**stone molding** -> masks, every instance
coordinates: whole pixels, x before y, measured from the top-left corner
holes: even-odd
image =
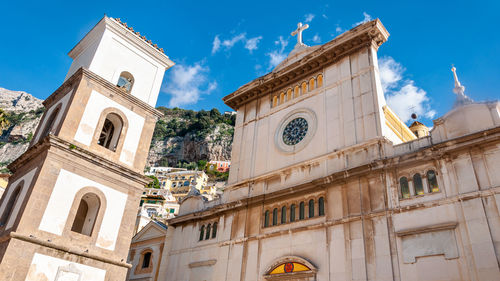
[[[447,223],[443,223],[432,225],[430,225],[423,227],[412,228],[400,230],[395,232],[398,237],[406,236],[411,235],[430,232],[444,230],[451,230],[456,228],[458,224],[458,222],[445,222]]]
[[[242,105],[263,96],[292,81],[299,80],[320,69],[326,66],[334,63],[346,56],[366,47],[377,47],[387,41],[389,34],[378,18],[375,20],[362,24],[341,35],[316,49],[299,60],[283,68],[276,72],[271,72],[244,85],[234,92],[224,97],[223,100],[227,105],[236,110]]]
[[[216,264],[217,260],[215,259],[210,259],[210,260],[194,262],[189,263],[189,268],[193,268],[205,266],[212,266]]]
[[[97,166],[113,172],[131,180],[143,186],[146,185],[153,180],[124,166],[115,163],[105,158],[91,152],[85,149],[83,149],[74,144],[61,139],[56,136],[50,134],[27,150],[27,151],[8,166],[8,167],[14,174],[16,170],[43,152],[48,150],[52,147],[59,149],[74,156],[87,161]]]
[[[60,96],[68,93],[68,88],[72,88],[75,87],[75,83],[79,83],[84,78],[88,79],[111,91],[112,93],[117,95],[125,99],[133,105],[139,107],[152,115],[157,118],[162,117],[164,113],[162,113],[153,107],[134,96],[128,93],[124,90],[119,88],[110,82],[89,70],[85,68],[81,67],[57,89],[48,98],[43,101],[43,105],[48,108],[54,103],[59,100]]]
[[[132,265],[124,262],[94,254],[89,253],[80,251],[76,248],[69,246],[56,245],[48,241],[42,240],[38,238],[31,235],[29,236],[19,233],[11,231],[9,235],[11,239],[16,239],[27,242],[58,250],[71,254],[100,261],[106,263],[108,263],[122,267],[128,268],[132,268]]]

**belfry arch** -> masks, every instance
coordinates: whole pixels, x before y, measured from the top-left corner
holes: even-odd
[[[305,259],[297,256],[286,256],[278,259],[273,262],[271,266],[268,267],[264,276],[264,280],[283,280],[306,281],[315,281],[316,277],[317,269],[312,263]]]

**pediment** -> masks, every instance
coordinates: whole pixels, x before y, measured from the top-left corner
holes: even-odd
[[[132,242],[132,243],[137,242],[148,240],[160,237],[164,237],[166,234],[167,230],[159,225],[155,222],[151,221],[133,237]]]

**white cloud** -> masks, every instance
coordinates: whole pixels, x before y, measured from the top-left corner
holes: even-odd
[[[219,35],[216,35],[213,42],[212,53],[213,54],[215,54],[220,48],[221,42],[218,36]]]
[[[326,14],[322,14],[322,16],[324,19],[328,19],[327,15]]]
[[[279,46],[279,49],[273,51],[267,54],[270,58],[269,65],[268,69],[271,69],[275,67],[287,57],[288,56],[284,52],[285,47],[289,44],[288,43],[287,39],[286,41],[281,35],[277,41],[275,41],[275,45]]]
[[[258,36],[258,37],[251,38],[247,40],[245,44],[245,48],[249,50],[251,52],[257,49],[258,49],[258,45],[259,41],[263,38],[262,36]]]
[[[259,36],[248,39],[246,37],[246,33],[241,33],[236,35],[229,39],[226,39],[221,41],[218,34],[215,38],[214,38],[212,50],[212,55],[218,52],[221,48],[222,47],[224,47],[225,51],[229,51],[232,48],[239,42],[243,42],[244,44],[244,48],[249,49],[250,53],[258,48],[259,41],[264,37],[260,36]]]
[[[335,30],[337,33],[342,33],[344,31],[338,24]]]
[[[217,86],[217,81],[209,81],[207,74],[209,71],[208,67],[204,67],[200,63],[196,63],[190,66],[180,65],[175,66],[170,73],[169,80],[164,91],[171,96],[169,103],[169,107],[175,107],[197,103],[201,95],[205,94],[209,94],[215,90]]]
[[[314,18],[315,16],[316,15],[309,13],[310,14],[306,14],[304,17],[305,19],[303,20],[307,23],[311,22]]]
[[[354,27],[361,24],[365,23],[372,20],[372,17],[370,15],[365,12],[363,12],[364,19],[363,20],[352,25]]]
[[[317,34],[315,34],[312,39],[313,42],[316,43],[320,43],[321,41],[321,39],[319,35]]]
[[[405,68],[391,57],[383,57],[379,59],[379,72],[383,90],[385,94],[388,105],[399,117],[404,122],[411,120],[411,114],[415,113],[420,116],[431,119],[436,115],[436,111],[430,108],[430,100],[427,95],[426,91],[416,86],[414,81],[403,79],[403,75]]]

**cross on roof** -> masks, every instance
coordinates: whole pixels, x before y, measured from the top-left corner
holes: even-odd
[[[302,25],[302,24],[300,21],[297,26],[297,29],[290,34],[293,36],[297,35],[297,45],[304,45],[304,43],[302,41],[302,33],[305,29],[309,28],[309,26],[308,24]]]

